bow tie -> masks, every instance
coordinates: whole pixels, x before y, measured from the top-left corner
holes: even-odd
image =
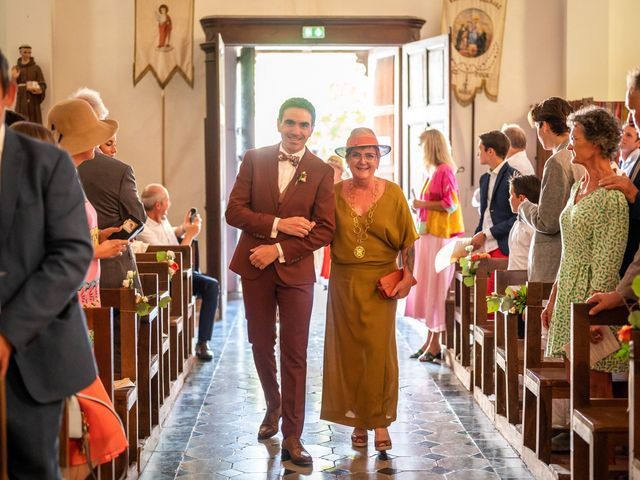
[[[296,169],[300,161],[300,157],[293,155],[286,154],[282,152],[280,152],[278,156],[278,160],[281,161],[289,161]]]

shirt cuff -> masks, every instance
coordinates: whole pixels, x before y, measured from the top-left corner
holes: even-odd
[[[283,251],[281,247],[280,243],[275,243],[275,245],[278,251],[279,255],[278,259],[279,263],[285,263],[285,260]]]
[[[489,228],[481,232],[485,234],[485,242],[489,241],[494,240],[494,238]]]
[[[279,217],[275,217],[272,227],[271,234],[271,238],[276,238],[278,232],[277,227],[280,220],[280,218]],[[281,253],[280,247],[279,250]]]

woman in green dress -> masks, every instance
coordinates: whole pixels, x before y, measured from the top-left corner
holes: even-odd
[[[551,356],[565,356],[565,345],[569,344],[571,335],[570,328],[571,303],[584,301],[595,292],[604,292],[614,290],[619,280],[619,271],[626,245],[628,230],[628,204],[623,194],[616,190],[607,190],[597,185],[601,179],[614,174],[609,161],[617,150],[621,132],[616,119],[603,108],[586,107],[570,115],[568,121],[571,128],[569,149],[573,154],[572,162],[584,166],[587,171],[582,179],[574,184],[567,204],[560,217],[562,240],[562,254],[558,277],[554,285],[548,305],[542,315],[543,325],[549,329],[546,355]],[[628,364],[611,354],[594,364],[591,377],[592,396],[611,397],[611,373],[625,371]],[[592,342],[597,343],[603,334],[599,327],[594,327],[591,334]]]
[[[418,238],[406,199],[398,185],[375,176],[381,158],[392,149],[388,146],[379,144],[373,131],[367,128],[357,128],[352,131],[345,147],[335,150],[338,155],[345,157],[353,177],[335,185],[336,212],[336,230],[331,246],[332,269],[329,284],[325,341],[321,419],[355,427],[351,436],[353,446],[365,447],[368,440],[367,430],[375,429],[375,450],[385,451],[391,448],[391,441],[387,428],[396,418],[398,395],[398,367],[395,332],[396,301],[407,296],[412,286],[414,257],[414,242]],[[377,282],[379,278],[398,269],[397,260],[400,253],[402,258],[402,279],[391,293],[391,299],[382,299],[377,290]]]

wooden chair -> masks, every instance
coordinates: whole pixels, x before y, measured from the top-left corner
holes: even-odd
[[[640,381],[640,331],[634,330],[632,333],[632,340],[630,344],[630,360],[629,383],[629,418],[630,434],[629,443],[630,447],[629,458],[629,472],[631,480],[640,480]]]
[[[176,282],[175,289],[173,284],[177,274],[172,279],[172,288],[171,293],[172,299],[182,298],[182,306],[178,314],[177,303],[173,306],[172,315],[181,316],[184,324],[182,339],[183,345],[182,352],[184,361],[193,353],[193,340],[195,333],[195,299],[193,295],[193,274],[194,270],[193,251],[192,247],[187,245],[150,245],[146,251],[150,253],[171,250],[176,253],[176,262],[179,266],[182,278],[182,282]],[[182,366],[179,371],[182,372]]]
[[[474,362],[473,366],[474,390],[486,397],[494,393],[494,373],[493,369],[494,359],[494,321],[488,319],[486,299],[487,293],[487,284],[489,277],[499,270],[506,270],[508,265],[508,258],[496,259],[490,258],[481,260],[477,269],[474,288],[473,339],[473,354]],[[493,414],[493,407],[483,409],[491,415]],[[476,399],[481,398],[475,395]]]
[[[158,328],[158,352],[160,356],[160,394],[162,400],[166,399],[171,393],[171,365],[174,364],[177,372],[177,362],[183,360],[178,358],[178,351],[172,351],[170,347],[171,346],[170,335],[171,331],[170,326],[171,319],[170,314],[170,304],[163,308],[159,307],[160,300],[170,296],[170,271],[166,262],[157,262],[155,259],[155,253],[136,254],[136,263],[141,277],[145,274],[153,274],[148,280],[152,283],[148,286],[142,285],[145,292],[158,290],[157,297],[152,299],[152,305],[158,306],[159,311],[159,316],[157,324]],[[158,278],[156,287],[154,278]]]
[[[524,354],[524,340],[518,339],[518,314],[497,312],[495,318],[495,414],[506,417],[508,424],[515,425],[520,423],[520,404],[519,400],[520,392],[518,375],[523,373]],[[510,271],[495,271],[495,278],[496,292],[502,295],[508,286],[519,286],[527,283],[527,270],[512,270]]]
[[[607,479],[609,474],[609,447],[615,445],[627,445],[629,438],[629,416],[627,412],[628,399],[593,399],[590,395],[590,327],[595,325],[602,326],[621,326],[627,324],[628,312],[627,307],[621,307],[592,316],[588,313],[592,305],[575,302],[572,306],[571,325],[571,344],[570,367],[571,374],[572,444],[571,466],[572,478],[576,480],[594,479]]]
[[[552,283],[527,282],[527,298],[524,357],[523,400],[522,428],[523,432],[523,446],[534,452],[535,458],[546,464],[550,464],[551,456],[552,416],[552,399],[561,398],[569,398],[570,391],[563,362],[545,360],[541,347],[541,322],[540,317],[543,310],[542,302],[549,298],[552,287]]]

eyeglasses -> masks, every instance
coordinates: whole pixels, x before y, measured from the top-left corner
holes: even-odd
[[[369,152],[362,154],[359,152],[352,152],[348,155],[350,159],[358,161],[364,158],[364,160],[369,161],[373,161],[377,160],[378,156],[374,153]]]

